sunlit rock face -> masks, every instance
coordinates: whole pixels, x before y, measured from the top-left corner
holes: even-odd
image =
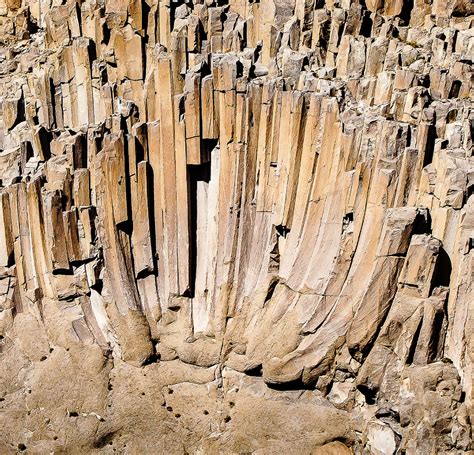
[[[48,0],[0,0],[0,453],[143,454],[457,454],[474,450],[471,433],[474,342],[474,205],[473,110],[474,5],[468,0]]]

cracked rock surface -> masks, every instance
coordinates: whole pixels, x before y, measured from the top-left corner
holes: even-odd
[[[463,0],[0,0],[0,453],[143,454],[449,454],[472,453],[474,329],[474,73],[474,3]]]

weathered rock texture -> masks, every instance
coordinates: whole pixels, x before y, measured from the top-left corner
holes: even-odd
[[[393,454],[462,453],[471,449],[474,341],[474,217],[473,4],[468,0],[132,0],[0,0],[0,453],[120,453]]]

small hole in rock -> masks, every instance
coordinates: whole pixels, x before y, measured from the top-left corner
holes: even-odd
[[[77,417],[80,415],[75,411],[69,411],[68,415],[70,416],[68,417]]]
[[[224,422],[227,423],[231,421],[231,417],[229,416],[225,416],[224,418]]]
[[[182,416],[178,413],[176,413],[175,416],[176,418],[180,418]]]
[[[206,410],[204,410],[203,413],[204,415],[208,415],[210,413]]]
[[[232,409],[235,405],[235,403],[231,401],[230,400],[229,405]]]
[[[170,406],[167,406],[167,409],[166,407],[167,411],[172,412],[173,410],[174,409]]]
[[[40,359],[40,361],[44,361],[48,358],[46,356],[42,356]]]
[[[450,110],[447,116],[447,120],[446,118],[448,124],[453,122],[456,121],[457,116],[458,112],[458,110],[456,109]]]
[[[173,392],[173,389],[169,389],[168,392],[169,394],[173,394],[174,390]]]
[[[21,443],[19,444],[18,445],[18,449],[21,451],[27,450],[25,449],[27,448],[25,444]]]
[[[460,90],[462,85],[461,81],[457,80],[453,80],[452,84],[448,97],[449,99],[456,98],[459,96]]]
[[[343,218],[343,225],[347,225],[352,222],[354,221],[354,216],[353,212],[349,212],[348,214],[347,212]]]

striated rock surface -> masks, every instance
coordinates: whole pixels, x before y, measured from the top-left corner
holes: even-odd
[[[474,329],[474,105],[473,101],[474,7],[468,0],[0,0],[0,453],[246,454],[456,454],[472,452]]]

